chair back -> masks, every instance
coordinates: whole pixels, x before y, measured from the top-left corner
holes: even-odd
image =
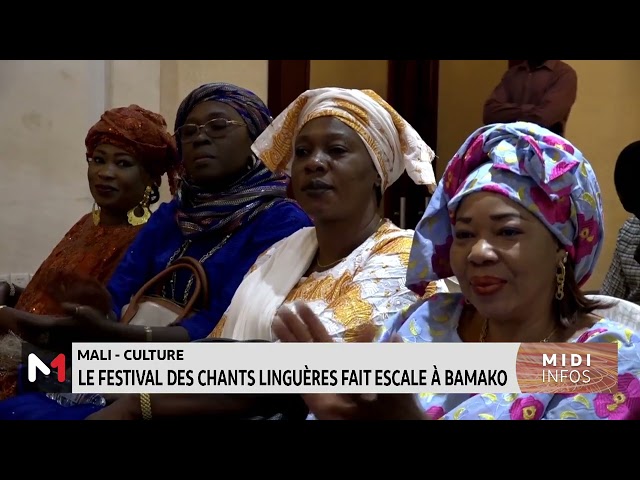
[[[619,323],[636,332],[640,332],[640,305],[634,303],[629,301],[610,296],[595,294],[590,294],[585,297],[595,300],[599,300],[608,304],[613,304],[612,307],[594,311],[594,314]]]

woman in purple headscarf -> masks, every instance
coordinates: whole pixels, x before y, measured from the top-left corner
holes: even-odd
[[[534,124],[520,122],[485,126],[473,133],[450,162],[423,218],[416,229],[407,278],[407,286],[418,293],[431,281],[456,275],[462,292],[438,294],[399,313],[388,322],[379,340],[413,342],[549,342],[614,343],[618,344],[618,392],[574,395],[552,394],[508,394],[490,395],[454,394],[390,395],[359,397],[331,395],[308,395],[305,399],[316,418],[475,419],[640,419],[640,338],[638,334],[611,320],[597,316],[593,312],[607,307],[585,297],[580,289],[592,274],[603,243],[603,213],[599,186],[592,168],[579,150],[562,138]],[[274,329],[281,341],[327,341],[318,323],[301,305],[298,316],[289,311],[282,311]]]

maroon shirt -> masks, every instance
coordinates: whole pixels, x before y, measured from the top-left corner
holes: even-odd
[[[577,95],[577,75],[574,69],[564,62],[557,60],[547,60],[543,64],[532,70],[526,61],[509,69],[484,105],[483,120],[484,124],[507,123],[517,121],[526,121],[538,124],[559,134],[564,135],[566,124]]]

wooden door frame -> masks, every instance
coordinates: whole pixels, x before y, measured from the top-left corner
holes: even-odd
[[[387,100],[406,121],[412,125],[430,147],[437,152],[439,85],[439,60],[389,60],[388,67],[388,77]],[[405,172],[385,193],[385,199],[384,210],[385,216],[401,227],[414,229],[422,216],[430,196],[426,186],[422,185],[416,185]],[[436,159],[431,165],[436,172]]]
[[[292,102],[302,93],[309,89],[310,81],[310,60],[268,60],[268,97],[267,101],[269,109],[274,118],[278,115]]]
[[[302,93],[309,89],[310,79],[310,60],[268,60],[268,93],[267,104],[273,118],[277,116],[292,102]],[[287,193],[290,198],[294,198],[293,192],[290,182],[287,187]]]

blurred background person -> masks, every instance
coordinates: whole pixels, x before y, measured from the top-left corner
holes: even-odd
[[[638,180],[640,176],[640,141],[636,141],[624,148],[617,159],[614,172],[614,182],[617,194],[623,207],[630,215],[618,232],[617,240],[613,258],[608,271],[604,279],[600,294],[619,298],[640,304],[640,196],[638,189]]]
[[[521,63],[512,67],[506,72],[485,103],[483,114],[483,124],[505,123],[523,121],[535,123],[559,135],[564,136],[569,115],[577,97],[577,75],[574,69],[566,63],[559,60],[526,60]]]

